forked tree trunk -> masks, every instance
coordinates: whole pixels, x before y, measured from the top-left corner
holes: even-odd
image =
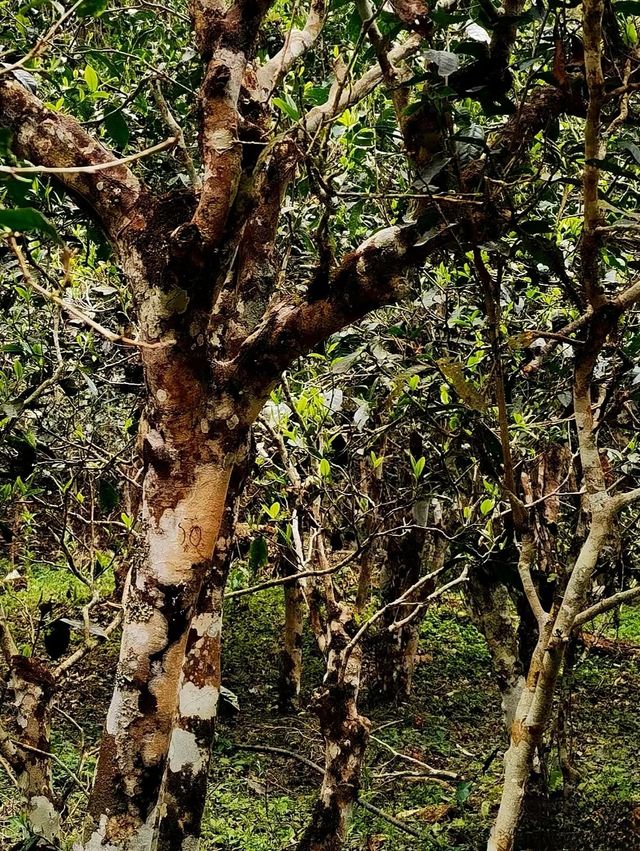
[[[583,607],[598,558],[609,534],[613,520],[612,510],[605,505],[593,511],[590,531],[576,562],[561,604],[556,614],[548,618],[538,641],[512,726],[510,746],[505,755],[503,791],[500,806],[487,847],[489,851],[512,851],[535,752],[540,747],[551,713],[555,690],[575,618]],[[606,495],[596,494],[593,502],[597,505],[607,501]]]
[[[12,658],[9,687],[16,710],[15,723],[14,768],[18,782],[27,802],[27,817],[31,831],[51,842],[59,838],[60,816],[55,804],[52,788],[52,780],[50,750],[50,728],[51,712],[56,689],[55,679],[45,666],[35,659],[18,655]]]
[[[178,697],[178,703],[158,805],[158,830],[157,851],[197,849],[206,797],[208,771],[221,683],[221,646],[224,590],[232,558],[232,550],[239,500],[245,471],[236,466],[230,482],[228,500],[210,568],[201,588],[196,611],[189,632]]]
[[[324,684],[314,695],[314,709],[318,715],[325,746],[325,758],[324,775],[319,797],[314,807],[311,822],[299,844],[297,851],[338,851],[342,848],[346,835],[350,811],[358,795],[364,758],[370,727],[369,720],[359,714],[357,704],[360,682],[362,659],[361,644],[356,645],[343,666],[343,652],[357,628],[349,604],[341,602],[331,604],[327,666]]]

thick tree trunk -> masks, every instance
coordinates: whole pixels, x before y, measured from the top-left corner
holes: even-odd
[[[408,622],[391,630],[391,626],[398,621],[402,621],[412,610],[406,605],[391,607],[380,620],[380,626],[376,639],[376,657],[377,693],[387,700],[399,700],[408,697],[411,692],[421,623],[427,608],[417,609],[414,617]],[[427,522],[426,506],[418,504],[414,512],[413,523],[419,523],[401,536],[390,536],[382,585],[382,601],[385,605],[399,597],[420,579],[425,570],[430,573],[443,568],[447,550],[447,541],[443,536],[431,533],[420,527]],[[433,582],[426,583],[407,602],[417,607],[435,588],[435,577]]]
[[[142,516],[145,544],[143,555],[132,567],[125,608],[122,642],[113,696],[109,708],[90,806],[92,822],[86,851],[148,851],[152,846],[156,823],[156,808],[177,702],[179,682],[189,628],[205,573],[210,563],[222,518],[231,470],[243,440],[236,415],[221,404],[212,410],[213,392],[203,383],[204,365],[195,357],[161,349],[145,353],[146,377],[150,392],[142,449],[145,468],[142,502]],[[188,756],[173,755],[174,766]]]
[[[157,851],[197,848],[206,798],[208,771],[221,683],[221,646],[224,590],[232,558],[232,549],[239,502],[245,471],[236,466],[230,481],[228,498],[210,569],[202,585],[196,611],[189,633],[178,698],[178,703],[159,800],[159,818]]]
[[[329,624],[329,638],[327,668],[324,685],[314,694],[314,707],[318,715],[325,745],[325,770],[319,798],[314,807],[311,822],[299,844],[297,851],[338,851],[343,847],[350,811],[358,795],[365,752],[369,736],[370,722],[359,714],[357,706],[362,660],[362,649],[359,643],[350,654],[346,666],[343,663],[343,652],[356,629],[350,605],[341,602],[332,604],[333,610]]]
[[[60,816],[55,805],[52,787],[50,748],[50,717],[56,689],[55,680],[47,668],[35,659],[15,655],[12,660],[9,687],[16,708],[15,727],[15,760],[13,764],[18,782],[27,802],[27,816],[29,825],[34,834],[40,835],[51,843],[59,837]]]

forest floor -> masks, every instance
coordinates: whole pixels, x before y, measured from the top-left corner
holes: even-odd
[[[486,648],[460,597],[452,596],[429,611],[423,625],[413,697],[401,706],[380,706],[364,688],[360,709],[373,723],[361,798],[420,831],[420,840],[359,806],[355,807],[347,845],[349,851],[482,850],[499,799],[504,736],[501,724],[500,703]],[[301,711],[286,716],[278,712],[277,702],[280,626],[282,619],[281,591],[274,589],[254,597],[240,598],[226,608],[223,683],[239,697],[240,713],[221,721],[213,758],[201,851],[283,851],[295,848],[318,790],[320,777],[297,757],[242,749],[246,746],[280,748],[322,764],[322,747],[314,716],[306,710],[312,690],[322,681],[323,665],[310,637],[306,639]],[[548,759],[548,793],[532,801],[520,832],[518,851],[633,851],[640,848],[640,653],[627,651],[640,645],[640,608],[624,608],[618,623],[597,624],[599,634],[620,639],[625,650],[584,648],[578,654],[571,705],[571,743],[579,780],[572,796],[564,796],[555,742],[550,744]],[[55,788],[68,799],[69,848],[85,802],[69,772],[88,785],[97,752],[97,743],[109,700],[118,644],[115,637],[71,672],[58,697],[62,713],[54,713]],[[58,617],[82,590],[67,574],[33,569],[28,590],[3,595],[4,606],[22,623],[26,634],[41,599],[56,599]],[[16,791],[0,767],[0,848],[9,848],[22,834]],[[459,775],[457,780],[416,780],[408,775],[416,769],[393,750]]]

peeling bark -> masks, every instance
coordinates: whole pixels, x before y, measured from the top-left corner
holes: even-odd
[[[158,834],[156,851],[197,848],[206,796],[208,771],[221,683],[221,645],[224,590],[232,558],[232,548],[241,492],[244,484],[245,465],[235,466],[229,487],[229,494],[211,564],[200,592],[195,615],[191,623],[185,652],[177,706],[158,803]]]
[[[153,833],[155,808],[162,778],[178,695],[178,684],[192,615],[222,520],[230,470],[192,430],[179,448],[162,438],[159,431],[150,431],[145,440],[149,460],[143,491],[143,525],[146,541],[145,554],[132,568],[115,689],[107,717],[90,809],[97,825],[87,845],[87,851],[108,843],[119,849],[147,849]]]
[[[55,679],[46,667],[35,659],[22,656],[14,656],[11,661],[11,672],[9,687],[16,710],[15,724],[16,730],[13,765],[19,784],[27,803],[27,819],[32,832],[52,843],[59,838],[60,818],[52,788],[50,732],[51,712],[56,690]]]

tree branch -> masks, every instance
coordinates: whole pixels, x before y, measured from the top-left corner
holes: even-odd
[[[581,612],[576,616],[573,626],[574,630],[578,629],[585,623],[617,607],[631,602],[640,596],[640,584],[634,588],[619,592],[602,600]]]
[[[143,185],[124,163],[114,164],[114,154],[84,131],[77,121],[69,116],[46,108],[40,100],[29,92],[18,82],[10,78],[0,79],[0,111],[3,124],[13,132],[13,146],[17,155],[47,169],[56,169],[56,177],[67,189],[83,198],[93,210],[110,238],[117,242],[123,231],[134,223],[141,200],[147,193]],[[105,170],[98,173],[85,167],[107,166]]]
[[[327,0],[311,0],[309,12],[303,30],[293,28],[288,32],[282,49],[256,71],[258,100],[263,103],[267,102],[278,84],[296,62],[314,44],[321,32],[326,18],[327,8]]]

